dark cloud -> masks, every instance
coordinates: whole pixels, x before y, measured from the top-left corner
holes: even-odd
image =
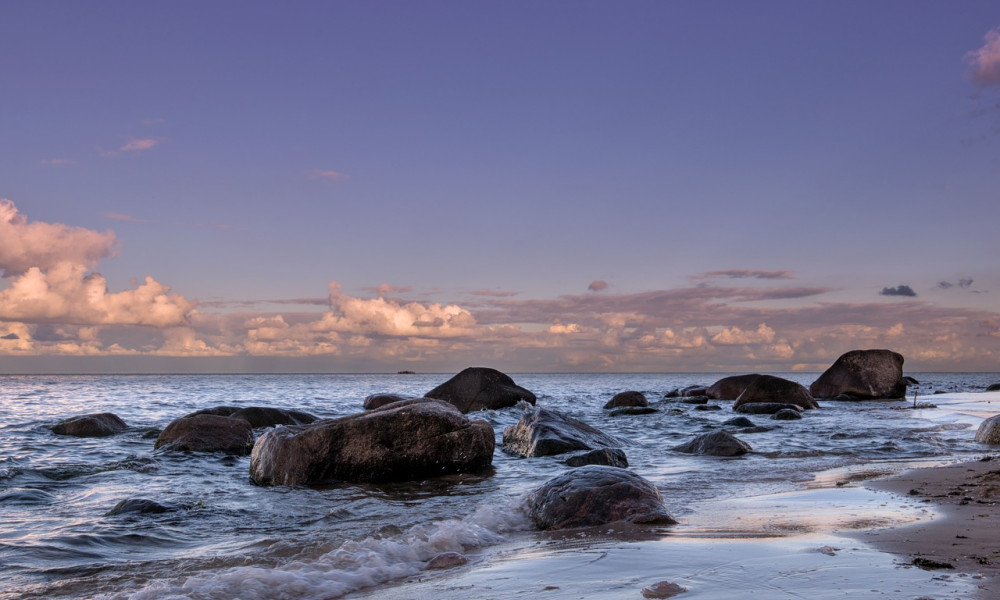
[[[19,340],[20,338],[17,334],[13,333],[9,333],[9,334],[2,336],[0,336],[0,339],[7,340]]]
[[[262,305],[306,305],[329,306],[329,297],[323,297],[321,298],[270,299],[268,300],[228,300],[206,301],[199,301],[198,306],[201,308],[224,308],[237,307],[250,308]]]
[[[588,290],[595,292],[603,291],[609,287],[609,285],[606,281],[600,280],[595,280],[588,285]]]
[[[795,277],[792,272],[785,270],[760,270],[732,269],[730,270],[721,270],[705,272],[691,276],[691,279],[704,279],[725,278],[734,279],[743,278],[766,279],[778,280],[779,279],[794,279]]]
[[[957,283],[953,283],[948,281],[942,281],[938,283],[938,287],[942,289],[950,289],[956,287],[963,288],[963,289],[971,287],[974,282],[973,278],[963,278],[959,279]]]
[[[33,339],[40,342],[55,342],[68,341],[74,339],[73,337],[63,334],[54,326],[50,324],[40,324],[35,329],[32,335]]]
[[[884,287],[878,294],[885,296],[917,297],[917,293],[909,286],[905,285],[901,285],[894,287]]]
[[[520,294],[520,292],[513,291],[491,290],[474,290],[469,292],[470,295],[482,297],[504,298],[516,296]]]

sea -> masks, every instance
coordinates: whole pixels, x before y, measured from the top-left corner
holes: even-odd
[[[0,376],[0,598],[320,600],[340,598],[642,598],[641,591],[663,579],[687,588],[684,598],[837,598],[859,593],[868,598],[966,597],[976,580],[924,573],[836,532],[893,526],[935,517],[930,506],[864,489],[858,482],[916,466],[977,459],[991,450],[973,439],[978,422],[1000,408],[1000,394],[983,390],[1000,380],[999,373],[907,373],[919,382],[902,401],[826,402],[797,421],[772,421],[767,414],[748,417],[767,430],[739,435],[754,451],[740,458],[700,457],[670,450],[736,416],[729,402],[711,401],[719,410],[706,410],[665,397],[670,390],[709,383],[730,374],[514,374],[515,382],[537,394],[537,405],[560,411],[624,440],[630,469],[657,485],[678,525],[647,527],[614,526],[556,533],[535,531],[521,509],[523,495],[569,469],[562,457],[521,458],[502,452],[501,433],[531,408],[527,404],[468,415],[491,423],[498,439],[492,470],[392,484],[333,483],[320,486],[262,487],[250,482],[249,457],[153,450],[157,432],[173,420],[197,410],[218,406],[264,406],[302,410],[324,419],[361,412],[365,397],[380,392],[420,397],[453,374],[55,375]],[[55,435],[49,428],[64,418],[113,411],[129,425],[128,431],[107,438],[78,438]],[[602,407],[616,392],[643,391],[657,413],[613,416]],[[157,514],[108,514],[122,499],[151,499],[171,509]],[[460,552],[469,562],[449,569],[428,570],[428,561],[442,552]],[[809,386],[817,373],[773,373]]]

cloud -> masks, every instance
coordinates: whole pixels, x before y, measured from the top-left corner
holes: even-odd
[[[150,221],[125,214],[121,213],[111,212],[105,212],[101,214],[106,218],[119,221],[143,224],[145,223],[149,223]]]
[[[985,44],[977,50],[966,53],[965,58],[971,68],[970,77],[974,82],[983,87],[1000,85],[1000,26],[986,33],[984,37]]]
[[[361,288],[370,292],[375,293],[379,296],[383,296],[391,294],[398,294],[411,292],[412,288],[409,286],[398,286],[386,283],[383,283],[375,287],[369,287]]]
[[[777,280],[778,279],[795,279],[794,273],[786,270],[758,270],[733,269],[729,270],[721,270],[705,272],[690,276],[696,280],[703,279],[726,278],[733,279],[744,278],[767,279]]]
[[[963,288],[963,289],[971,287],[974,282],[973,278],[963,278],[959,279],[957,283],[953,283],[946,281],[942,281],[938,283],[938,288],[943,289],[950,289],[956,287]]]
[[[901,285],[894,287],[884,287],[878,294],[885,296],[892,296],[915,297],[917,296],[916,292],[909,286],[905,285]]]
[[[404,304],[382,298],[364,299],[343,294],[339,283],[333,282],[329,284],[331,309],[315,326],[317,331],[391,336],[444,337],[464,336],[472,333],[477,321],[469,311],[456,305],[424,304],[413,302]]]
[[[728,327],[723,329],[711,338],[712,343],[720,345],[738,345],[757,344],[774,341],[775,331],[766,325],[766,323],[760,323],[755,331],[744,331],[737,327]]]
[[[605,281],[601,280],[595,280],[588,285],[588,290],[594,292],[599,292],[604,290],[608,288],[609,284]]]
[[[161,138],[131,138],[123,145],[119,149],[120,152],[137,152],[151,149],[161,144],[164,140]]]
[[[55,158],[51,159],[44,159],[40,161],[40,164],[49,166],[53,166],[60,167],[75,164],[75,160],[63,158]]]
[[[513,291],[491,290],[474,290],[467,293],[473,296],[485,297],[500,298],[514,297],[520,294],[520,292]]]
[[[332,170],[315,169],[308,172],[312,178],[318,178],[330,180],[332,181],[342,179],[346,177],[343,173]]]

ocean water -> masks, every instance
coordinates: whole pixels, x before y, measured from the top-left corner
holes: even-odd
[[[693,548],[717,538],[781,537],[782,519],[754,510],[745,499],[791,497],[830,477],[852,479],[858,473],[898,470],[901,465],[972,458],[989,450],[973,440],[976,423],[990,413],[990,406],[963,409],[969,398],[1000,378],[996,373],[916,373],[918,402],[942,402],[938,408],[905,409],[913,401],[829,403],[798,421],[771,421],[767,415],[748,415],[754,422],[774,429],[740,436],[755,452],[738,459],[693,457],[669,449],[734,417],[729,402],[716,402],[723,410],[703,411],[662,397],[672,389],[715,381],[726,374],[512,374],[516,382],[537,394],[538,404],[569,414],[628,442],[625,448],[631,469],[656,484],[680,526],[564,536],[533,532],[519,509],[522,495],[567,469],[560,456],[526,459],[505,455],[499,444],[502,429],[517,422],[527,406],[470,414],[492,424],[499,440],[492,471],[397,484],[339,484],[316,487],[259,487],[248,480],[249,457],[153,451],[155,432],[186,413],[219,405],[266,406],[303,410],[324,419],[362,411],[363,398],[372,393],[424,394],[451,375],[296,375],[0,376],[0,598],[229,599],[330,599],[354,595],[372,596],[410,583],[431,597],[467,597],[460,586],[448,588],[449,575],[426,571],[427,560],[444,551],[462,552],[472,561],[460,570],[467,577],[530,564],[556,564],[565,569],[585,567],[590,555],[628,539],[671,551],[671,537],[701,540]],[[48,428],[65,417],[112,411],[130,424],[127,432],[104,439],[55,436]],[[601,408],[617,391],[641,390],[660,411],[649,415],[611,417]],[[120,500],[148,498],[175,508],[163,514],[106,515]],[[730,499],[744,501],[746,522],[735,528]],[[916,508],[881,504],[887,522]],[[777,374],[808,385],[816,373]],[[568,590],[576,575],[566,575],[559,585]],[[500,585],[514,597],[525,590]]]

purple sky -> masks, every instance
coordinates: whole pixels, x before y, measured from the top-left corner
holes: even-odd
[[[822,370],[845,350],[885,346],[905,354],[908,370],[1000,370],[1000,4],[994,1],[906,2],[169,2],[7,2],[0,5],[0,344],[0,372],[151,371],[449,371],[475,364],[515,371],[669,371]]]

